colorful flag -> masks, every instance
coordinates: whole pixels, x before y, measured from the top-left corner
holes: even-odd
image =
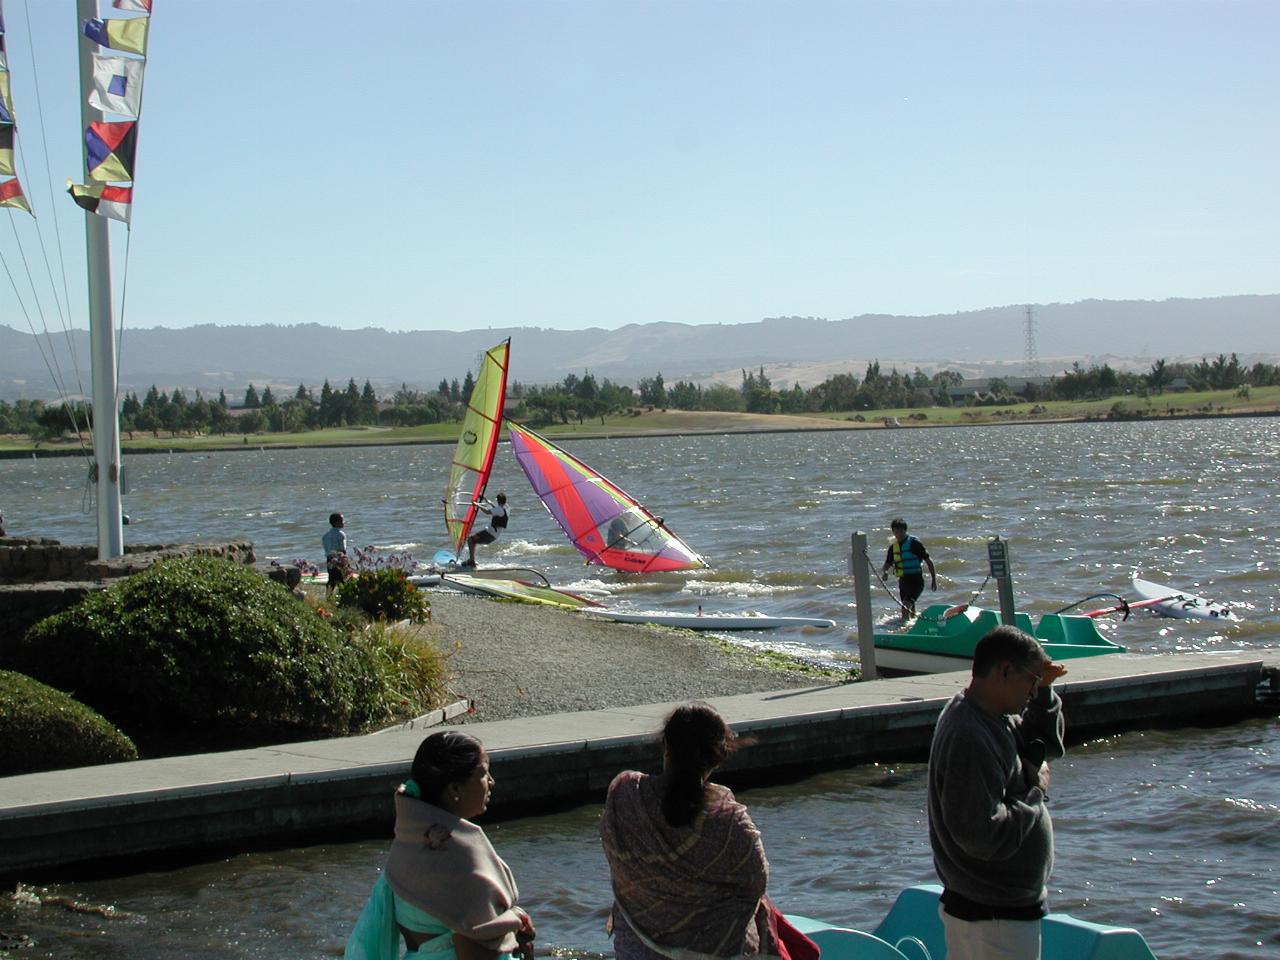
[[[0,71],[7,71],[7,57],[5,49],[5,40],[3,32],[0,32]]]
[[[89,104],[101,111],[135,117],[139,114],[142,89],[142,77],[145,61],[126,58],[95,55],[93,59],[93,81],[94,87],[89,96]]]
[[[87,149],[87,171],[92,179],[100,181],[132,181],[136,147],[136,121],[108,122],[92,122],[85,134]]]
[[[11,101],[10,86],[10,75],[8,71],[0,71],[0,123],[6,123],[11,124],[15,122]]]
[[[18,180],[14,178],[0,183],[0,207],[6,206],[20,208],[31,214],[31,209],[23,192]]]
[[[129,19],[88,19],[82,22],[84,35],[100,45],[145,56],[149,21],[149,17],[137,17]]]
[[[152,12],[152,0],[113,0],[112,4],[114,8],[125,11],[137,12],[141,12],[149,14]]]
[[[78,185],[68,179],[67,184],[68,192],[76,203],[85,210],[96,213],[102,216],[130,223],[131,212],[132,188],[100,184]]]
[[[15,129],[12,124],[0,124],[0,174],[12,176],[16,174],[14,163],[14,153]]]

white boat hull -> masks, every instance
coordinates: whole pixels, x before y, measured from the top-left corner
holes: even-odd
[[[583,612],[595,617],[621,623],[661,625],[686,629],[735,631],[806,627],[820,629],[828,629],[835,626],[835,621],[820,618],[781,617],[742,615],[704,615],[664,612],[636,612],[601,610],[587,610]]]

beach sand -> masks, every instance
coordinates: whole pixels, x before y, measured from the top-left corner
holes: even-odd
[[[455,694],[475,700],[474,722],[805,687],[840,682],[838,678],[816,676],[811,672],[755,662],[752,650],[730,648],[696,632],[597,621],[575,613],[549,607],[441,592],[429,594],[434,622],[441,626]]]

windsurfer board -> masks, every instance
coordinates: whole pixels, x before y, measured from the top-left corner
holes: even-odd
[[[600,609],[590,609],[582,611],[597,618],[621,623],[661,625],[686,629],[732,631],[805,627],[827,629],[835,627],[835,620],[816,618],[790,617],[776,617],[748,614],[706,614],[662,612],[636,612]]]
[[[1132,580],[1132,589],[1145,601],[1149,601],[1147,608],[1158,614],[1172,618],[1239,621],[1233,610],[1224,605],[1156,583],[1135,577]]]
[[[598,604],[594,600],[551,587],[528,583],[520,580],[476,577],[465,574],[449,573],[440,576],[440,585],[451,587],[465,592],[499,598],[571,609],[577,609]]]

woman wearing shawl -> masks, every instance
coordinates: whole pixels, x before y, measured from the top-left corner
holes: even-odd
[[[527,914],[515,904],[519,895],[511,871],[493,849],[483,831],[469,820],[485,811],[494,782],[484,748],[476,738],[453,730],[432,734],[419,747],[412,766],[412,778],[397,790],[395,833],[388,860],[346,946],[345,960],[399,960],[402,937],[408,950],[404,960],[509,960],[515,950],[526,960],[532,957],[534,929]]]
[[[740,744],[718,713],[707,704],[694,703],[678,707],[668,718],[663,729],[664,771],[659,777],[626,770],[615,778],[609,789],[601,829],[615,899],[611,919],[616,960],[702,960],[779,953],[770,926],[770,907],[765,897],[769,869],[759,833],[746,810],[725,787],[708,782],[709,775]]]

